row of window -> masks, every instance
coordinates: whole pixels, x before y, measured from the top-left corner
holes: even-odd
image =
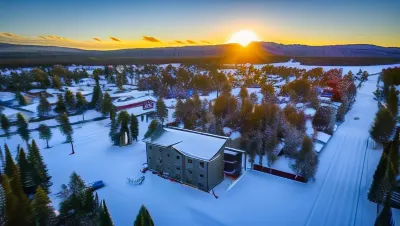
[[[204,168],[205,165],[204,162],[200,162],[199,164],[201,168]],[[193,163],[193,160],[189,158],[187,161],[189,163]],[[180,158],[179,154],[177,157],[176,155],[176,159],[179,160]],[[170,157],[170,155],[168,152],[167,157]],[[162,160],[160,160],[160,163],[162,163]],[[148,158],[151,159],[151,157]],[[160,150],[161,152],[161,149]]]

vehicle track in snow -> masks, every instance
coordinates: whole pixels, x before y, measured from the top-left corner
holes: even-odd
[[[318,225],[351,225],[355,224],[358,210],[362,211],[363,206],[359,206],[359,200],[367,197],[360,197],[360,189],[366,158],[368,131],[373,120],[375,112],[371,112],[371,109],[377,109],[376,102],[372,101],[373,94],[368,91],[376,85],[376,81],[372,80],[367,82],[359,92],[356,103],[346,116],[346,120],[339,128],[321,154],[322,155],[327,152],[335,152],[321,187],[315,200],[309,215],[306,219],[305,225],[309,226]],[[357,121],[352,120],[356,116],[362,117]],[[321,164],[328,164],[326,161]]]

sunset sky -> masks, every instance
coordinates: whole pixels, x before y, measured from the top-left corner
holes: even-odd
[[[89,49],[112,49],[221,44],[227,42],[232,34],[243,29],[252,30],[260,40],[289,44],[326,45],[335,44],[352,44],[356,43],[400,47],[400,0],[249,0],[245,1],[229,0],[117,0],[110,1],[93,0],[2,0],[0,4],[0,42],[30,44],[65,46]]]

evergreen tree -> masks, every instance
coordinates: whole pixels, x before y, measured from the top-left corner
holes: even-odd
[[[184,119],[185,111],[185,106],[181,99],[178,99],[176,104],[175,111],[173,114],[174,117],[176,122],[178,123],[182,123]]]
[[[244,99],[249,97],[249,95],[246,87],[244,86],[243,85],[240,89],[239,96],[241,99]]]
[[[113,119],[112,117],[111,123],[109,135],[110,139],[114,146],[115,145],[120,145],[120,140],[119,125],[114,117]]]
[[[387,193],[390,189],[387,185],[389,185],[388,180],[387,174],[389,155],[391,149],[391,145],[387,145],[384,149],[381,156],[380,160],[373,176],[373,180],[368,193],[368,199],[373,202],[380,203],[384,202],[384,198]]]
[[[17,225],[18,219],[16,219],[18,216],[18,204],[18,200],[17,196],[13,193],[10,183],[10,178],[6,175],[5,174],[2,183],[2,188],[4,189],[5,201],[5,225]]]
[[[391,205],[390,207],[391,199],[391,193],[389,192],[386,196],[386,198],[383,209],[377,218],[374,225],[377,226],[394,226],[394,223],[392,218]]]
[[[6,195],[4,190],[2,186],[2,182],[0,179],[0,226],[6,226]]]
[[[60,114],[66,112],[67,110],[66,105],[63,98],[61,94],[58,94],[58,99],[56,103],[56,107],[54,109],[55,112]]]
[[[302,149],[300,151],[296,159],[294,164],[292,166],[293,171],[298,175],[303,176],[307,182],[311,179],[315,180],[314,179],[317,171],[319,161],[317,156],[314,150],[314,146],[313,142],[309,137],[305,136],[303,139]]]
[[[13,167],[15,164],[15,163],[13,159],[7,144],[4,144],[5,153],[5,157],[4,174],[6,175],[10,178],[12,177],[13,171]]]
[[[47,194],[50,194],[50,187],[52,186],[51,177],[48,172],[47,166],[44,162],[43,158],[40,153],[39,149],[35,141],[36,140],[32,140],[32,144],[30,146],[28,156],[28,160],[31,166],[33,177],[34,182],[36,186],[40,186],[45,190]]]
[[[51,107],[50,104],[47,99],[46,97],[42,96],[40,98],[39,106],[38,104],[37,109],[39,116],[40,116],[49,115],[47,114],[51,111]]]
[[[139,130],[138,121],[137,117],[133,114],[131,114],[130,121],[130,129],[132,138],[136,140],[137,142],[137,138],[139,134]]]
[[[19,151],[18,165],[20,174],[21,182],[25,193],[29,195],[30,194],[34,192],[35,184],[34,179],[32,173],[33,171],[31,165],[28,161],[27,159],[24,151],[22,147]]]
[[[131,138],[130,136],[131,134],[129,130],[129,123],[130,117],[127,111],[121,111],[118,116],[118,123],[120,126],[119,136],[121,140],[120,143],[120,144],[124,144],[124,142],[125,142],[123,138],[126,136],[128,141],[127,140],[127,144],[130,144],[131,142]]]
[[[125,75],[121,73],[117,73],[116,78],[116,83],[118,84],[116,84],[119,90],[123,90],[123,86],[125,82],[124,75],[125,77]]]
[[[74,94],[69,90],[68,89],[65,93],[64,97],[66,106],[69,110],[74,109],[76,106],[76,102]]]
[[[46,146],[47,144],[46,148],[50,148],[49,145],[49,140],[51,140],[52,136],[52,132],[50,128],[46,125],[44,124],[40,124],[38,128],[39,132],[39,138],[43,140],[46,140]]]
[[[55,74],[52,78],[52,87],[55,89],[61,89],[61,84],[62,86],[60,78],[56,75]]]
[[[26,194],[24,193],[19,171],[16,165],[14,165],[12,171],[12,175],[10,183],[11,188],[12,192],[17,198],[17,207],[15,207],[19,210],[16,212],[16,216],[15,218],[16,220],[15,225],[30,225],[32,222],[32,212],[29,200]]]
[[[387,106],[392,115],[393,118],[396,118],[398,114],[398,106],[399,102],[398,93],[394,86],[392,86],[389,90],[388,96],[386,97],[387,101]]]
[[[66,136],[66,143],[70,143],[72,148],[72,150],[71,154],[74,154],[73,137],[72,138],[73,132],[74,132],[69,120],[68,115],[65,113],[59,115],[56,120],[60,125],[60,127],[59,128],[61,133],[65,136]]]
[[[0,116],[0,121],[1,127],[5,133],[8,138],[10,135],[9,131],[10,129],[10,123],[6,115],[2,114]]]
[[[161,121],[162,124],[164,124],[164,120],[168,117],[168,111],[164,102],[162,98],[159,98],[156,103],[156,114],[157,118]]]
[[[154,223],[151,217],[149,212],[144,205],[142,205],[136,218],[134,222],[134,226],[154,226]]]
[[[16,93],[16,98],[18,101],[19,105],[27,105],[27,102],[24,96],[19,92]]]
[[[84,121],[84,113],[87,109],[88,107],[88,103],[86,99],[82,94],[81,92],[77,92],[76,95],[76,107],[80,112],[81,110],[83,119]]]
[[[110,113],[111,110],[113,105],[111,97],[108,93],[109,92],[106,92],[103,97],[103,101],[101,107],[101,114],[102,112],[103,116],[105,116]]]
[[[392,139],[395,127],[395,120],[392,116],[391,112],[387,109],[385,108],[381,108],[376,114],[373,125],[372,126],[370,130],[370,134],[372,138],[375,142],[383,143],[387,143]]]
[[[68,185],[70,190],[72,194],[78,194],[84,191],[86,188],[85,182],[83,180],[76,172],[73,172],[70,177],[70,180]]]
[[[25,119],[23,115],[20,113],[18,113],[17,116],[17,131],[18,133],[25,142],[29,142],[28,141],[30,138],[30,132],[28,128],[28,123]]]
[[[50,206],[51,202],[47,194],[44,189],[41,188],[41,186],[38,186],[33,201],[32,200],[31,206],[33,214],[33,220],[35,223],[35,225],[51,225],[54,223],[55,217],[54,211],[52,207]]]
[[[103,200],[101,204],[101,206],[99,216],[99,226],[113,226],[114,224],[109,213],[107,206],[105,202],[105,200]]]
[[[157,120],[152,120],[148,127],[148,131],[145,133],[144,138],[148,138],[152,136],[157,129],[158,125],[159,124]]]
[[[98,103],[98,102],[102,101],[100,97],[102,96],[101,91],[101,90],[98,80],[96,80],[96,84],[93,89],[92,99],[89,105],[90,108],[94,109]]]
[[[250,96],[250,100],[253,105],[258,103],[258,97],[256,93],[251,93]]]

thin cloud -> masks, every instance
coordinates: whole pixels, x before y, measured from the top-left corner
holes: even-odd
[[[102,42],[102,40],[98,38],[95,37],[95,38],[92,39],[98,42]]]
[[[47,38],[54,39],[56,39],[55,36],[53,36],[49,35],[48,37],[47,35]]]
[[[21,36],[19,36],[12,33],[4,32],[2,33],[0,33],[1,36],[11,38],[24,38]]]
[[[117,42],[121,42],[121,40],[115,37],[111,36],[109,38],[113,41]]]
[[[47,38],[43,36],[37,36],[40,38],[44,40],[47,40]]]
[[[186,40],[187,43],[192,44],[196,44],[198,43],[192,40]]]
[[[56,39],[64,41],[62,40],[66,40],[63,38],[58,36],[54,36]]]
[[[210,41],[201,40],[202,43],[209,44],[214,44],[210,42],[208,42]]]
[[[150,36],[143,36],[142,40],[143,39],[145,41],[156,43],[160,43],[162,42],[158,39],[154,37]]]
[[[175,44],[176,43],[184,45],[185,43],[184,42],[179,40],[175,40]]]

